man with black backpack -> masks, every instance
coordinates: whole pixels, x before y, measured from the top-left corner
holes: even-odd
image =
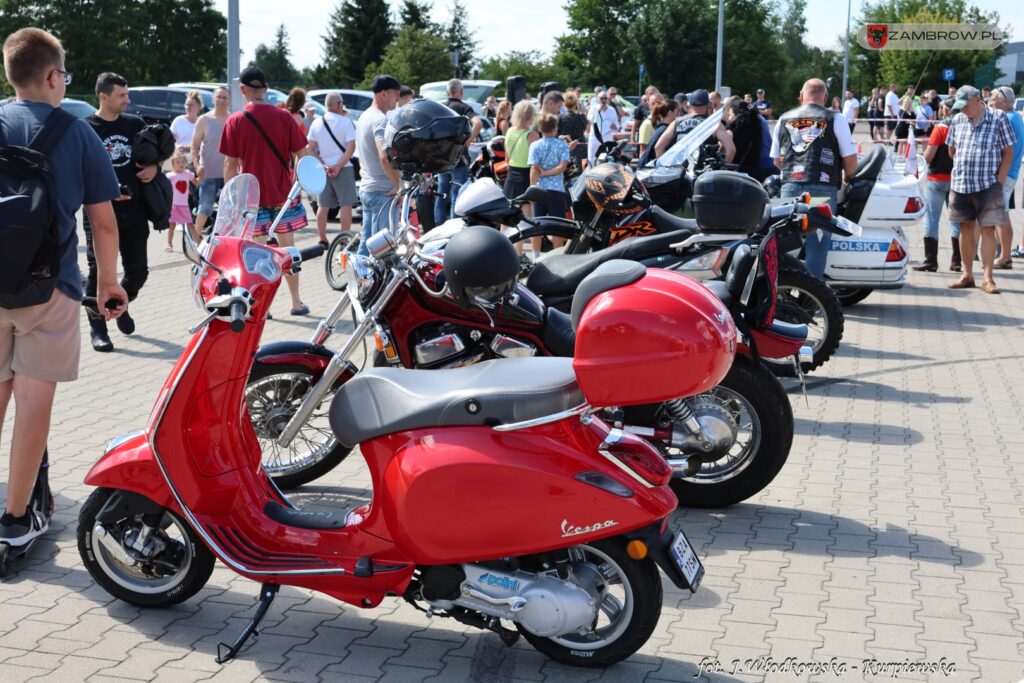
[[[143,184],[153,181],[159,171],[159,166],[152,164],[142,167],[132,160],[133,145],[137,134],[147,126],[142,118],[124,113],[130,103],[127,80],[115,73],[105,72],[98,76],[95,89],[99,102],[99,110],[85,119],[98,136],[107,152],[120,186],[120,192],[113,204],[119,235],[119,246],[124,273],[121,283],[127,293],[129,301],[134,301],[148,277],[148,259],[149,215],[144,198]],[[96,352],[111,352],[114,347],[109,337],[106,319],[89,310],[92,346]],[[86,255],[89,268],[86,290],[88,296],[95,296],[97,272],[91,221],[87,215],[84,224],[87,248]],[[117,318],[117,327],[126,336],[135,332],[135,321],[126,313]]]
[[[47,530],[48,520],[27,507],[40,465],[48,435],[56,383],[77,379],[80,346],[79,313],[83,291],[77,256],[76,214],[83,204],[92,224],[97,268],[97,297],[105,318],[114,318],[126,312],[128,295],[115,279],[119,237],[111,202],[121,194],[107,154],[89,126],[59,108],[72,74],[65,71],[64,49],[55,37],[40,29],[26,28],[9,35],[3,45],[5,74],[16,91],[16,101],[0,107],[0,279],[0,425],[13,395],[15,407],[6,507],[0,522],[0,542],[24,547]]]

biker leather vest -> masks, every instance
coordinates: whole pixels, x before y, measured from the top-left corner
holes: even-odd
[[[677,138],[686,135],[690,132],[707,118],[707,115],[701,114],[689,114],[679,119],[676,123],[675,130]]]
[[[836,112],[812,103],[791,110],[780,116],[780,156],[784,159],[781,168],[781,182],[822,183],[841,187],[843,163],[834,129]]]

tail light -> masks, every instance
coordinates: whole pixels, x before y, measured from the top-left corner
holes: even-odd
[[[907,253],[895,238],[890,243],[887,255],[885,260],[887,263],[898,262],[902,261],[907,258]]]
[[[832,216],[833,216],[831,208],[829,204],[825,203],[812,207],[811,210],[815,211],[820,214],[826,219],[831,220]]]
[[[656,449],[645,441],[614,428],[599,448],[599,453],[629,476],[647,487],[661,486],[669,482],[672,475],[671,467]]]
[[[905,206],[904,213],[911,214],[919,212],[923,207],[923,200],[918,197],[909,197]]]

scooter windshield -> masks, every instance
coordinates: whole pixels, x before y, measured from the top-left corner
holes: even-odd
[[[247,240],[252,238],[255,227],[260,195],[259,183],[254,175],[243,173],[234,177],[226,183],[221,193],[217,210],[217,217],[213,231],[213,236],[234,237]]]

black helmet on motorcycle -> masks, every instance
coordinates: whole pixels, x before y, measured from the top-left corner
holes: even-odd
[[[777,174],[774,174],[767,177],[762,184],[767,193],[770,198],[779,197],[781,193],[781,176]]]
[[[649,207],[651,203],[645,188],[636,178],[635,173],[628,168],[616,163],[602,163],[587,171],[582,177],[582,187],[593,206],[615,215],[627,215],[637,213]]]
[[[436,173],[447,172],[461,161],[465,143],[472,131],[468,118],[459,115],[441,103],[427,99],[413,101],[388,115],[384,144],[385,153],[392,167],[404,173]]]
[[[443,258],[444,271],[447,283],[454,298],[463,307],[473,307],[478,297],[494,303],[515,288],[520,268],[518,256],[510,240],[498,230],[482,226],[471,226],[458,231],[446,245]]]

